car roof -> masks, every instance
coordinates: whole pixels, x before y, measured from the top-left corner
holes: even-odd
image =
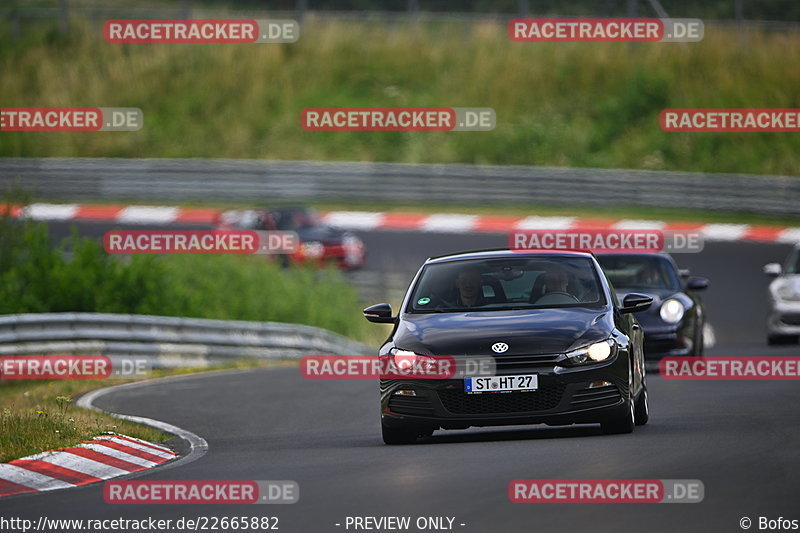
[[[281,213],[294,212],[304,212],[312,210],[314,208],[307,206],[288,205],[290,206],[268,206],[261,208],[262,211],[269,212]]]
[[[599,253],[595,254],[598,259],[619,256],[619,257],[636,258],[660,258],[668,261],[674,264],[676,264],[674,257],[670,254],[662,251],[663,252],[634,252],[630,253],[624,252],[620,253],[614,252]]]
[[[602,259],[609,258],[615,256],[626,258],[652,258],[654,257],[662,259],[670,264],[674,269],[679,269],[678,265],[674,258],[669,253],[663,252],[657,252],[645,253],[639,252],[641,253],[600,253],[596,254],[598,261],[602,261]]]
[[[592,258],[593,254],[586,252],[556,250],[530,251],[519,251],[504,249],[499,250],[488,250],[458,253],[430,258],[426,261],[426,264],[435,264],[454,261],[505,258],[536,257],[575,257]]]

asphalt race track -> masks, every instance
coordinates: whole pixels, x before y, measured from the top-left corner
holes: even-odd
[[[343,532],[346,516],[455,516],[455,531],[549,532],[554,531],[741,531],[739,519],[750,516],[758,530],[758,517],[800,519],[797,444],[800,440],[797,381],[669,381],[650,375],[651,423],[630,435],[602,436],[596,426],[502,428],[439,432],[420,445],[389,447],[381,443],[377,407],[377,385],[367,380],[304,380],[296,367],[189,376],[130,388],[103,397],[96,403],[105,410],[162,419],[206,438],[210,451],[199,460],[177,468],[151,471],[139,479],[258,480],[296,480],[300,487],[300,501],[293,505],[222,506],[114,506],[103,503],[102,484],[71,490],[0,500],[0,516],[74,518],[238,516],[279,516],[280,532]],[[712,280],[705,298],[718,343],[707,355],[800,355],[798,345],[773,348],[765,345],[766,277],[760,272],[763,264],[784,259],[789,246],[752,243],[707,243],[704,252],[676,257],[679,265]],[[513,504],[507,496],[509,481],[522,478],[700,479],[705,485],[705,501],[695,504]],[[412,273],[426,257],[455,251],[504,247],[504,235],[376,232],[361,234],[369,248],[368,268]],[[78,224],[82,234],[100,236],[110,225]],[[66,224],[52,224],[53,235],[67,234]]]

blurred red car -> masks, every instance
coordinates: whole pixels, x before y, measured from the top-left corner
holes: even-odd
[[[304,207],[285,207],[269,208],[257,209],[232,210],[221,213],[216,225],[218,230],[242,229],[268,231],[294,231],[299,239],[299,246],[295,253],[284,255],[283,264],[301,264],[311,262],[321,265],[334,264],[343,269],[358,269],[364,266],[366,255],[366,248],[362,240],[351,232],[325,225],[316,209]]]

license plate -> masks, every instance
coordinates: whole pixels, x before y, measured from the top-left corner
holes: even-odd
[[[475,394],[491,392],[518,392],[535,391],[538,387],[538,375],[518,375],[465,378],[465,392],[471,394]]]

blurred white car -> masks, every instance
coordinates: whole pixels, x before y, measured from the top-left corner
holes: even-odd
[[[797,244],[787,258],[784,265],[777,263],[771,263],[764,266],[764,273],[775,278],[769,285],[768,296],[769,309],[767,327],[767,342],[771,345],[797,341],[800,336],[800,244]]]

